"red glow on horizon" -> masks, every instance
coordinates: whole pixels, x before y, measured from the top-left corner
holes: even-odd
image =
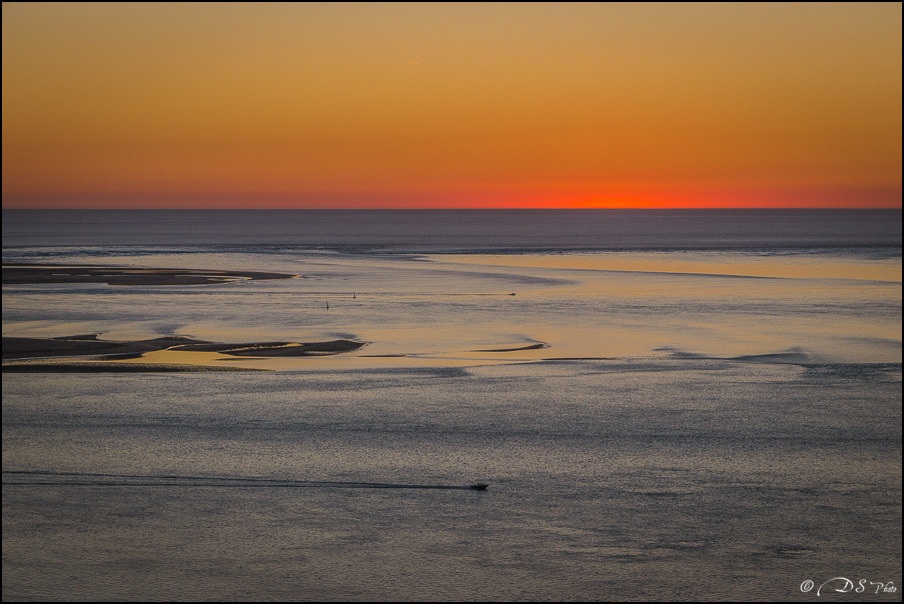
[[[3,209],[708,209],[805,208],[898,209],[902,208],[902,190],[900,186],[866,188],[739,190],[710,189],[690,190],[648,190],[622,187],[609,193],[500,191],[434,192],[366,192],[362,191],[290,193],[284,192],[186,192],[164,193],[143,192],[53,193],[6,193],[3,197]]]

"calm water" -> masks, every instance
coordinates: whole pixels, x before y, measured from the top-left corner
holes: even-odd
[[[234,365],[277,369],[267,373],[75,374],[3,374],[3,600],[25,600],[900,600],[901,556],[901,211],[572,212],[3,212],[3,260],[287,271],[303,278],[215,286],[119,287],[100,285],[3,286],[3,335],[53,337],[97,332],[110,339],[181,335],[216,341],[315,340],[352,337],[369,343],[355,353],[326,358],[232,361]],[[489,483],[488,491],[442,488],[476,483]]]

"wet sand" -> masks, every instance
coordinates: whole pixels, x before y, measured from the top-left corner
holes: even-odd
[[[540,342],[535,344],[522,346],[522,347],[482,349],[475,350],[472,352],[513,352],[544,349],[550,346],[544,342]]]
[[[51,264],[11,263],[2,265],[2,284],[95,283],[123,286],[190,285],[218,284],[261,279],[286,279],[299,277],[295,274],[266,272],[129,267],[98,265],[73,265]]]
[[[102,340],[94,334],[55,338],[34,338],[2,337],[3,371],[32,372],[36,371],[53,372],[76,371],[88,372],[101,371],[240,371],[246,368],[184,363],[123,363],[128,360],[140,359],[147,353],[166,351],[173,353],[214,353],[242,358],[259,357],[297,357],[333,355],[358,350],[366,343],[350,340],[340,340],[306,343],[290,342],[216,343],[175,336],[144,340],[124,341]]]
[[[346,339],[316,342],[266,341],[235,343],[213,342],[178,336],[167,336],[143,340],[104,340],[96,333],[51,338],[2,337],[2,372],[115,372],[258,371],[279,368],[292,358],[338,355],[358,350],[367,343]],[[103,283],[111,285],[136,286],[197,285],[230,283],[244,280],[298,278],[296,274],[268,272],[128,267],[104,265],[76,265],[33,263],[8,263],[3,265],[3,284],[58,284]],[[547,348],[547,343],[539,342],[523,346],[493,348],[471,352],[499,353],[529,351]],[[255,360],[283,359],[282,363],[259,363],[234,365],[225,361]]]
[[[116,363],[100,361],[38,361],[31,360],[23,362],[3,363],[2,372],[29,373],[108,373],[112,372],[137,373],[204,372],[233,372],[256,371],[272,371],[267,369],[223,366],[183,364],[177,363]]]
[[[315,343],[271,342],[232,344],[201,341],[183,337],[164,337],[146,340],[126,341],[101,340],[96,333],[56,338],[29,338],[3,337],[2,344],[3,371],[24,372],[241,371],[258,371],[262,369],[185,363],[122,362],[131,359],[141,359],[145,354],[159,351],[192,352],[212,352],[239,357],[279,357],[325,355],[355,350],[365,344],[348,340]],[[2,266],[2,281],[4,285],[25,284],[62,284],[99,283],[118,286],[204,285],[232,283],[249,280],[298,278],[296,274],[270,272],[128,267],[101,265],[77,265],[30,263],[9,263]]]

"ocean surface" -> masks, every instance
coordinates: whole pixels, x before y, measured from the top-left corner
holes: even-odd
[[[358,340],[368,344],[357,351],[328,357],[230,360],[232,366],[273,371],[190,373],[2,373],[3,601],[821,601],[901,601],[902,294],[901,211],[780,210],[590,211],[3,211],[3,261],[288,272],[300,278],[189,286],[113,286],[101,284],[3,285],[3,336],[49,337],[95,334],[106,340],[178,335],[219,342]]]

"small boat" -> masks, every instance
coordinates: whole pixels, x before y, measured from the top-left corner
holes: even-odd
[[[489,485],[484,483],[477,483],[469,486],[470,489],[477,490],[485,490],[487,489]]]

